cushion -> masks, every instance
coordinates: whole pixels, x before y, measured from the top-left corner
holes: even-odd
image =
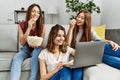
[[[119,44],[120,46],[120,37],[118,37],[120,34],[120,28],[116,29],[106,29],[105,36],[105,37],[107,40],[111,40]]]
[[[11,67],[13,56],[17,53],[13,52],[0,52],[0,65],[1,63],[0,67],[0,71],[9,71]],[[30,60],[32,59],[28,58],[26,59],[25,59],[22,65],[22,71],[30,70]]]
[[[4,52],[8,51],[15,52],[13,51],[18,51],[18,29],[17,24],[4,24],[6,25],[2,24],[4,25],[0,25],[0,51],[6,51]]]
[[[97,27],[93,27],[93,30],[95,30],[97,35],[102,39],[105,39],[105,31],[106,25],[104,24],[105,25],[101,25]]]
[[[108,64],[100,63],[102,64],[98,64],[95,66],[88,67],[84,68],[84,79],[82,80],[120,80],[120,70],[107,65]]]

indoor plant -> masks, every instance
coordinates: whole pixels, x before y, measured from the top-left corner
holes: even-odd
[[[100,9],[99,6],[97,6],[94,2],[94,0],[86,0],[86,2],[83,2],[79,0],[66,0],[66,12],[69,13],[70,12],[77,13],[82,10],[87,10],[91,12],[92,13],[94,11],[98,13],[100,13]],[[76,17],[72,14],[70,19],[72,19]]]

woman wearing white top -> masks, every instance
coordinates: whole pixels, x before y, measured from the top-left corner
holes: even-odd
[[[74,49],[67,46],[66,41],[66,33],[64,28],[60,25],[56,24],[56,25],[52,27],[50,32],[49,35],[46,49],[42,50],[39,56],[40,68],[40,75],[42,80],[71,80],[72,76],[71,71],[71,69],[67,67],[64,67],[71,64],[71,61],[69,61],[69,56],[71,55],[73,56],[75,51],[74,50]]]

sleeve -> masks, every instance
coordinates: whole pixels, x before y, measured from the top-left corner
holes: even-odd
[[[44,60],[45,60],[45,53],[46,55],[45,50],[42,50],[39,55],[38,58]]]
[[[68,54],[70,54],[74,49],[68,46],[67,47]]]
[[[25,28],[26,22],[24,21],[22,21],[18,23],[20,26],[23,32],[25,33],[26,29]]]
[[[94,40],[101,40],[101,39],[92,28],[91,31],[91,39]]]

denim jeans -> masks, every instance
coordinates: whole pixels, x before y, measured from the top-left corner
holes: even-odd
[[[120,58],[115,56],[112,56],[105,54],[104,53],[102,61],[107,64],[115,68],[120,69]]]
[[[21,68],[23,61],[29,57],[27,50],[27,46],[23,46],[20,51],[21,52],[19,52],[13,57],[13,61],[11,66],[10,79],[11,80],[20,80],[21,70]],[[31,60],[31,71],[30,80],[36,80],[36,76],[39,68],[39,63],[38,59],[39,53],[40,53],[42,49],[40,48],[36,48],[31,52],[30,56],[32,57]]]
[[[104,51],[104,53],[102,61],[107,64],[113,67],[120,69],[120,48],[116,51],[112,50],[112,48],[110,44],[108,43],[106,43]]]
[[[72,69],[72,79],[70,80],[83,80],[83,68],[76,68]]]
[[[118,57],[120,58],[120,49],[119,47],[117,51],[112,50],[112,46],[108,43],[105,44],[104,54],[105,54]]]
[[[65,67],[63,68],[54,75],[52,77],[50,80],[83,80],[83,68],[76,68],[72,69]]]
[[[60,70],[49,79],[52,80],[71,80],[72,75],[71,70],[70,68],[64,67]]]

